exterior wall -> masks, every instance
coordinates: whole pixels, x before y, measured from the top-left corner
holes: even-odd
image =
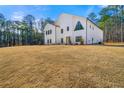
[[[84,43],[86,43],[86,19],[82,17],[79,17],[71,15],[66,14],[62,14],[62,16],[61,14],[59,18],[56,22],[56,25],[57,23],[60,27],[60,32],[58,32],[57,36],[61,38],[64,38],[64,44],[66,44],[66,37],[69,37],[70,35],[71,39],[72,44],[80,43],[78,42],[76,42],[75,39],[76,36],[82,36],[83,40],[84,38]],[[80,21],[84,28],[84,30],[80,30],[74,31],[76,25],[78,21]],[[65,30],[64,31],[63,35],[62,33],[61,35],[61,29]],[[67,31],[67,26],[69,26],[69,31]],[[57,42],[61,43],[60,40],[58,39],[56,39],[60,41]]]
[[[48,24],[47,24],[44,30],[45,43],[46,44],[55,44],[55,31],[56,27],[54,25]],[[51,34],[47,34],[45,33],[49,30],[53,31],[52,32]],[[51,43],[46,42],[49,40],[50,40],[51,38]]]
[[[86,19],[81,17],[78,17],[74,16],[72,20],[74,20],[73,23],[73,29],[75,29],[77,22],[79,21],[82,25],[84,29],[80,30],[73,31],[75,30],[73,30],[72,34],[73,34],[74,45],[75,44],[77,43],[80,44],[80,42],[76,42],[76,39],[74,39],[78,36],[81,36],[84,41],[84,44],[86,44]]]
[[[91,22],[92,21],[87,20],[87,44],[88,44],[96,43],[103,42],[103,31],[96,26],[96,25]]]
[[[72,23],[72,17],[68,15],[64,14],[62,14],[62,16],[61,14],[59,18],[56,22],[56,25],[57,23],[60,27],[60,31],[56,33],[59,33],[57,35],[59,39],[57,39],[59,44],[60,42],[61,44],[60,39],[63,38],[64,40],[64,44],[66,44],[66,37],[68,36],[72,36],[73,24],[72,25],[73,21]],[[67,31],[67,26],[69,26],[69,31]],[[63,29],[63,34],[61,34],[61,29]],[[72,39],[71,37],[71,41],[74,41]]]
[[[78,36],[81,36],[83,38],[84,44],[91,44],[101,42],[103,41],[103,31],[100,29],[94,24],[90,21],[85,18],[81,17],[68,14],[62,14],[62,16],[61,14],[55,24],[60,26],[61,27],[57,27],[55,26],[50,24],[46,25],[45,30],[46,31],[52,29],[52,33],[51,35],[47,35],[47,37],[45,34],[45,44],[47,44],[47,40],[50,39],[52,39],[53,43],[52,41],[52,44],[62,44],[61,42],[61,38],[63,38],[63,44],[67,44],[67,38],[65,37],[70,37],[71,43],[74,44],[80,44],[80,42],[76,42],[76,39],[74,39]],[[80,30],[76,30],[75,32],[75,28],[78,21],[80,21],[80,22],[82,25],[84,29]],[[67,31],[67,27],[69,27],[69,31]],[[63,33],[61,33],[61,29],[63,29]]]

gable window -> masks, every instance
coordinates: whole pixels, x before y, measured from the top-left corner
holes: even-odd
[[[81,36],[76,36],[75,40],[76,42],[80,42],[82,38]]]
[[[67,26],[67,31],[69,31],[69,26]]]
[[[77,30],[83,30],[84,28],[81,23],[82,22],[78,21],[74,30],[76,31]]]
[[[63,29],[61,29],[61,33],[63,34]]]

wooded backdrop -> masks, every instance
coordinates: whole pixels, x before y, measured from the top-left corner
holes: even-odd
[[[100,12],[98,16],[94,13],[95,12],[90,13],[88,17],[100,27],[104,32],[104,42],[124,42],[124,5],[107,5],[109,6],[104,7]]]

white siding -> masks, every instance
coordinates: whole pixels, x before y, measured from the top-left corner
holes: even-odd
[[[47,35],[47,37],[45,34],[45,44],[47,44],[47,40],[50,39],[52,39],[52,44],[61,44],[61,38],[63,38],[64,42],[62,43],[66,44],[67,43],[66,41],[66,37],[70,37],[72,45],[73,44],[79,43],[80,42],[76,42],[75,39],[77,36],[81,36],[83,38],[84,42],[85,45],[86,43],[86,38],[87,40],[87,44],[89,44],[101,42],[103,41],[103,31],[100,29],[94,24],[90,21],[83,17],[76,16],[68,14],[61,14],[55,24],[60,26],[58,27],[57,27],[54,25],[49,24],[47,26],[46,24],[45,31],[48,30],[52,29],[52,33],[51,35]],[[82,25],[84,29],[75,31],[74,30],[78,21],[80,21],[80,22]],[[63,29],[63,34],[61,33],[61,29]],[[69,31],[67,31],[67,27],[69,27]],[[87,39],[86,36],[86,32],[87,34]],[[92,43],[92,39],[93,37],[93,41]],[[91,29],[90,27],[91,24]],[[56,35],[55,33],[56,30]]]
[[[103,31],[100,29],[94,24],[90,21],[88,19],[87,24],[87,44],[98,43],[99,42],[103,42]],[[93,37],[93,42],[92,40]],[[91,28],[90,29],[90,27],[91,27]]]
[[[45,43],[46,44],[48,44],[47,40],[50,40],[51,38],[51,44],[55,44],[55,26],[50,24],[47,24],[44,30]],[[52,33],[48,35],[48,33],[46,36],[46,31],[49,31],[47,30],[52,30]]]

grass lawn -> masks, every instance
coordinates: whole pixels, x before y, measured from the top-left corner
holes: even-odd
[[[92,45],[76,46],[53,45],[49,46],[24,46],[16,47],[4,48],[0,48],[0,87],[124,87],[124,47],[104,46],[90,46]]]
[[[124,48],[124,43],[122,42],[123,43],[119,42],[121,43],[104,43],[104,45],[105,45],[108,46],[106,45],[111,46],[123,46]]]

